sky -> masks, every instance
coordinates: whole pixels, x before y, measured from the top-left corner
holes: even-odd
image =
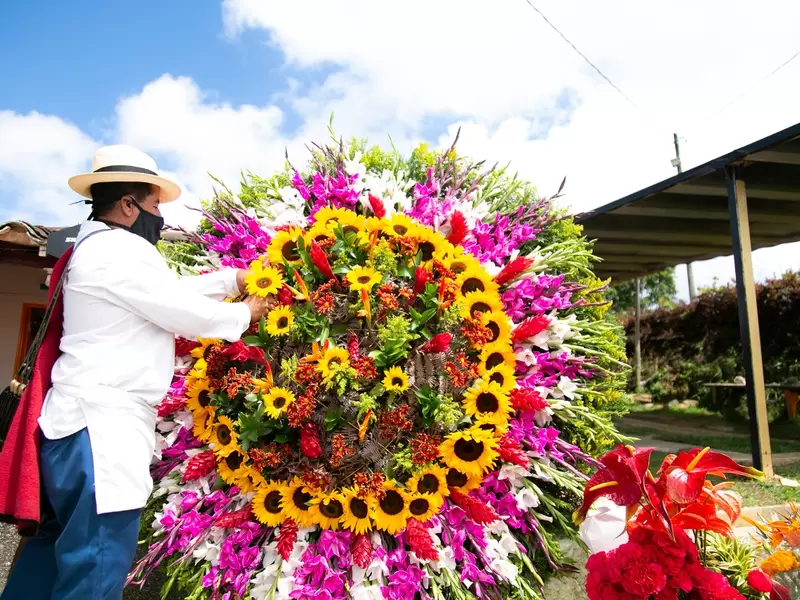
[[[213,192],[209,172],[235,187],[242,169],[264,174],[282,168],[285,151],[296,164],[305,162],[307,142],[327,139],[330,116],[338,135],[369,137],[371,143],[388,144],[389,137],[404,151],[422,141],[447,146],[461,127],[460,153],[506,163],[549,195],[568,177],[563,204],[575,213],[603,205],[674,174],[672,133],[679,133],[685,170],[800,121],[800,58],[773,72],[798,52],[795,29],[800,17],[800,2],[775,0],[757,5],[739,0],[674,0],[668,4],[627,0],[533,0],[529,1],[615,84],[615,90],[524,0],[407,0],[399,4],[375,0],[169,0],[137,0],[136,4],[95,0],[4,0],[0,14],[0,220],[23,219],[42,225],[65,226],[79,222],[88,212],[65,183],[71,175],[89,170],[93,150],[105,144],[126,143],[148,152],[185,190],[182,199],[165,210],[168,223],[187,224],[198,218],[191,208]],[[800,267],[800,245],[756,251],[753,265],[759,281]],[[694,264],[697,287],[729,282],[734,274],[730,257]],[[685,269],[678,268],[679,297],[688,298]]]

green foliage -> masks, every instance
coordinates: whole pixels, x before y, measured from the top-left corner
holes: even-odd
[[[376,245],[373,252],[373,257],[372,266],[378,271],[385,274],[396,274],[397,270],[397,259],[388,242],[386,239],[380,239]]]
[[[410,474],[414,472],[415,468],[412,458],[410,447],[406,447],[399,445],[397,450],[392,456],[391,460],[394,464],[394,471],[402,471]]]
[[[280,367],[280,376],[286,381],[293,381],[295,376],[296,370],[299,365],[299,357],[295,355],[291,356],[291,357],[282,359]]]
[[[675,280],[675,268],[669,268],[662,271],[648,275],[640,279],[640,305],[642,310],[651,310],[655,308],[669,309],[674,307],[677,290]],[[635,310],[636,294],[636,279],[609,286],[607,298],[613,302],[612,310],[617,313],[629,313]]]
[[[437,156],[436,152],[430,149],[428,144],[422,143],[412,151],[411,156],[407,162],[407,166],[410,178],[416,181],[424,181],[426,177],[427,169],[432,168],[435,164]]]
[[[369,394],[364,393],[360,395],[359,400],[352,403],[357,410],[357,416],[358,422],[362,420],[371,409],[374,413],[378,406],[376,398]]]
[[[435,420],[440,423],[445,429],[454,430],[458,423],[464,418],[464,414],[458,402],[449,394],[438,396],[439,404],[435,412]]]
[[[706,564],[709,568],[722,574],[727,578],[731,585],[742,593],[747,600],[761,600],[764,596],[751,588],[747,583],[747,574],[757,566],[756,547],[752,544],[737,538],[727,538],[723,536],[711,533],[706,533]]]
[[[430,387],[426,385],[416,392],[416,395],[420,409],[424,428],[429,428],[436,421],[437,412],[440,408],[442,404],[442,396]]]

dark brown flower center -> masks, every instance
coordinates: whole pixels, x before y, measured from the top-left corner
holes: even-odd
[[[328,363],[329,367],[340,366],[342,361],[339,357],[335,357],[330,359]]]
[[[263,278],[258,279],[256,283],[259,288],[265,289],[271,286],[273,283],[271,279],[266,277],[261,277]]]
[[[453,261],[450,265],[449,270],[456,274],[459,274],[463,272],[468,268],[465,262]]]
[[[210,406],[211,400],[209,390],[202,390],[198,395],[198,402],[200,406],[204,408]]]
[[[446,476],[446,481],[449,487],[460,488],[464,486],[468,483],[468,477],[464,474],[457,470],[451,468],[448,472]]]
[[[232,452],[225,460],[228,467],[233,471],[239,469],[243,462],[244,457],[241,453],[237,452]]]
[[[402,225],[398,224],[397,224],[393,226],[393,231],[399,235],[400,236],[402,236],[406,234],[408,230],[408,228]]]
[[[212,349],[216,347],[214,344],[210,344],[204,349],[203,354],[203,358],[207,360],[209,357],[212,350]]]
[[[359,498],[353,498],[350,502],[350,511],[355,517],[359,519],[365,519],[368,515],[368,507],[367,503],[363,500]]]
[[[495,341],[499,338],[500,334],[500,328],[498,324],[494,321],[489,321],[485,326],[493,334],[489,341]]]
[[[277,322],[277,327],[281,329],[288,327],[289,323],[289,321],[288,317],[283,316],[285,317],[280,317]]]
[[[479,426],[480,429],[485,431],[489,431],[493,433],[495,433],[497,428],[495,424],[489,423],[484,423]]]
[[[466,295],[468,293],[476,291],[485,291],[485,287],[483,282],[477,278],[471,277],[464,281],[461,288],[462,294]]]
[[[395,490],[387,490],[382,500],[380,500],[380,506],[383,512],[391,516],[397,515],[403,511],[404,503],[402,496]]]
[[[455,443],[454,450],[455,455],[460,459],[466,462],[472,462],[478,460],[484,453],[484,443],[479,441],[460,439]]]
[[[471,314],[480,313],[491,312],[491,307],[487,303],[483,302],[477,302],[472,305],[471,310]]]
[[[302,487],[298,487],[293,493],[292,500],[295,506],[300,510],[307,511],[309,507],[309,503],[312,499],[311,495],[303,491]]]
[[[332,499],[326,502],[324,500],[320,505],[320,511],[326,518],[337,519],[343,515],[344,511],[343,507],[340,501],[335,499]]]
[[[357,278],[357,282],[360,284],[366,284],[370,282],[371,280],[371,276],[366,275],[362,275]]]
[[[420,243],[419,250],[422,254],[422,260],[427,261],[432,259],[436,248],[435,248],[434,244],[428,241]]]
[[[295,241],[287,241],[282,247],[281,253],[284,259],[288,261],[293,261],[299,259],[299,253],[297,249],[297,245]]]
[[[231,431],[227,425],[221,424],[223,425],[218,425],[217,432],[217,439],[221,445],[225,446],[231,443],[232,439]]]
[[[489,380],[502,386],[504,385],[505,381],[505,377],[503,373],[498,371],[491,374]]]
[[[279,409],[283,408],[286,404],[286,398],[282,396],[278,396],[273,399],[273,405],[274,407]]]
[[[395,386],[401,387],[404,383],[403,379],[399,377],[393,377],[391,381],[392,385]]]
[[[415,516],[419,516],[427,513],[430,507],[430,504],[428,500],[424,498],[418,498],[411,501],[409,508],[410,512]]]
[[[358,233],[359,229],[356,226],[352,225],[348,225],[344,227],[343,226],[342,230],[345,235],[352,233]]]
[[[499,402],[497,397],[493,393],[485,392],[478,395],[476,399],[476,406],[479,412],[484,413],[495,413],[499,408]]]
[[[273,490],[267,495],[264,501],[264,506],[267,511],[272,514],[279,514],[281,511],[281,493],[277,490]]]
[[[432,474],[426,474],[418,481],[417,488],[418,493],[436,493],[439,489],[440,483],[438,477]]]
[[[498,352],[493,352],[486,358],[486,368],[490,370],[504,363],[505,362],[502,353]]]

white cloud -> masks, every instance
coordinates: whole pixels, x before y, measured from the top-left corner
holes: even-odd
[[[8,111],[0,111],[0,184],[4,189],[4,196],[10,198],[11,205],[2,220],[28,219],[41,224],[52,225],[74,224],[88,212],[84,204],[70,205],[81,199],[67,187],[67,178],[88,168],[92,152],[99,144],[74,125],[54,116],[43,115],[35,112],[23,115]]]

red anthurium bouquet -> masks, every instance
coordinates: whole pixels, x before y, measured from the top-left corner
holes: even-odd
[[[710,476],[735,475],[758,478],[763,475],[757,470],[739,465],[727,456],[707,448],[666,456],[655,478],[649,469],[652,449],[621,446],[599,459],[603,466],[587,483],[582,504],[574,515],[576,522],[582,522],[594,502],[602,496],[627,509],[629,541],[612,551],[593,554],[588,563],[587,592],[591,600],[677,600],[681,598],[696,600],[728,600],[744,598],[723,576],[703,566],[704,536],[696,533],[709,531],[730,537],[733,533],[732,526],[741,513],[741,500],[726,481],[716,485],[706,479]],[[696,542],[691,541],[687,531],[694,531]]]

